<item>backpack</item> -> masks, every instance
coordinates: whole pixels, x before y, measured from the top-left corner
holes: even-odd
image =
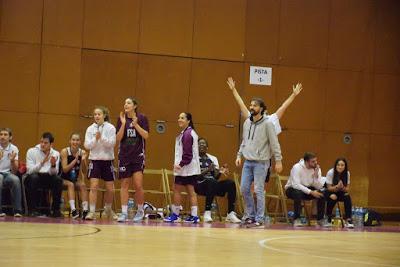
[[[367,210],[367,211],[364,216],[364,226],[379,226],[381,225],[382,215],[377,212],[373,210]]]

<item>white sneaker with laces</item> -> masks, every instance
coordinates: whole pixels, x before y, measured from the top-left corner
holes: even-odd
[[[332,223],[330,223],[327,221],[323,219],[319,220],[318,220],[317,226],[318,225],[322,227],[328,228],[332,227]]]
[[[346,221],[345,223],[345,227],[351,229],[355,228],[354,227],[354,224],[351,222],[350,221]]]
[[[301,219],[297,218],[299,219],[295,219],[293,223],[293,226],[296,227],[303,227],[304,226],[302,222],[301,223]]]
[[[95,220],[96,218],[96,214],[94,212],[90,212],[86,215],[85,220]]]
[[[0,217],[5,217],[7,215],[5,213],[1,212],[0,213]]]
[[[241,220],[239,219],[234,211],[230,211],[232,212],[228,213],[225,221],[227,222],[234,223],[241,223]]]
[[[110,219],[114,220],[118,220],[118,215],[114,213],[115,212],[111,209],[107,209],[107,207],[104,211],[104,217]]]
[[[207,223],[209,223],[213,222],[213,220],[211,216],[211,211],[207,210],[204,212],[203,219],[203,221]]]
[[[144,216],[144,212],[143,208],[141,211],[140,209],[138,210],[137,211],[133,219],[131,220],[134,222],[141,222],[143,220]]]

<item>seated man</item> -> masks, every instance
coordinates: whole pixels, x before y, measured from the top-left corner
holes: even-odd
[[[43,133],[39,144],[27,151],[26,161],[27,167],[27,172],[28,176],[26,180],[26,185],[30,200],[31,215],[36,216],[41,215],[37,212],[38,196],[38,188],[51,189],[53,199],[51,208],[53,217],[62,217],[60,210],[60,204],[63,181],[57,174],[59,173],[59,164],[60,156],[59,152],[53,149],[52,146],[54,142],[54,138],[52,134],[48,132]]]
[[[212,222],[211,211],[211,206],[215,195],[220,196],[224,196],[227,192],[228,198],[228,213],[226,219],[227,222],[238,223],[242,222],[237,217],[235,212],[236,192],[236,187],[234,181],[228,179],[222,180],[218,180],[223,173],[226,177],[229,172],[228,168],[219,166],[217,158],[207,153],[208,149],[208,145],[207,140],[203,138],[199,138],[198,142],[199,146],[200,163],[201,173],[198,177],[197,183],[195,185],[195,192],[200,195],[206,196],[206,201],[204,217],[203,218],[204,222]]]
[[[316,155],[314,153],[306,152],[301,160],[292,167],[289,178],[285,187],[287,197],[294,200],[294,226],[303,226],[300,219],[301,205],[301,200],[308,200],[317,199],[317,215],[318,225],[326,227],[330,225],[324,222],[323,217],[324,217],[325,201],[323,193],[322,193],[325,181],[321,175],[321,170],[318,164]]]
[[[14,213],[14,217],[21,217],[22,212],[21,201],[21,188],[20,179],[15,174],[18,169],[18,156],[19,150],[15,145],[11,144],[12,136],[12,130],[8,128],[0,128],[0,217],[4,217],[6,214],[2,210],[2,192],[3,186],[9,186],[11,189],[13,199]]]

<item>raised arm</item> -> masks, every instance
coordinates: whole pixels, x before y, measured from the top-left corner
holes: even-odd
[[[242,117],[246,118],[249,117],[249,111],[244,103],[242,99],[238,93],[235,87],[235,82],[232,77],[230,77],[227,79],[227,83],[232,92],[235,99],[240,108]]]
[[[275,113],[276,113],[278,118],[281,119],[284,114],[286,110],[291,104],[296,97],[301,91],[302,89],[302,84],[300,83],[295,84],[297,85],[293,85],[293,90],[292,94],[288,97],[278,109]]]

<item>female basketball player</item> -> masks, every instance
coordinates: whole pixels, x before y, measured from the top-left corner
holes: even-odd
[[[175,177],[174,192],[174,203],[172,206],[172,211],[169,217],[165,218],[164,221],[169,222],[179,222],[180,220],[179,215],[181,203],[181,192],[185,190],[189,194],[191,207],[191,215],[185,219],[185,222],[192,223],[199,223],[197,200],[197,197],[194,188],[197,177],[201,172],[200,165],[198,143],[198,136],[195,131],[194,128],[192,116],[190,113],[180,113],[178,120],[178,124],[181,129],[183,129],[176,139],[175,146],[175,150],[174,173]]]
[[[128,219],[127,204],[129,195],[128,191],[130,182],[132,177],[135,193],[135,201],[137,204],[137,212],[133,220],[134,222],[138,222],[142,221],[144,214],[143,205],[144,201],[143,182],[143,173],[145,165],[145,141],[149,136],[149,126],[147,118],[144,115],[137,112],[137,108],[138,104],[136,100],[132,98],[126,98],[124,106],[124,112],[121,112],[117,125],[117,133],[116,138],[119,143],[119,179],[121,179],[121,200],[122,212],[118,218],[118,222],[124,222]]]
[[[106,189],[105,198],[105,216],[116,220],[118,218],[111,208],[113,199],[114,181],[115,176],[113,163],[114,157],[114,148],[116,141],[116,129],[109,121],[109,110],[105,107],[99,106],[94,109],[94,123],[90,126],[88,128],[86,132],[84,145],[86,149],[90,150],[89,157],[90,161],[89,165],[88,176],[90,180],[90,192],[89,194],[90,210],[85,220],[92,220],[96,218],[95,214],[97,197],[97,191],[100,179],[104,180]]]

